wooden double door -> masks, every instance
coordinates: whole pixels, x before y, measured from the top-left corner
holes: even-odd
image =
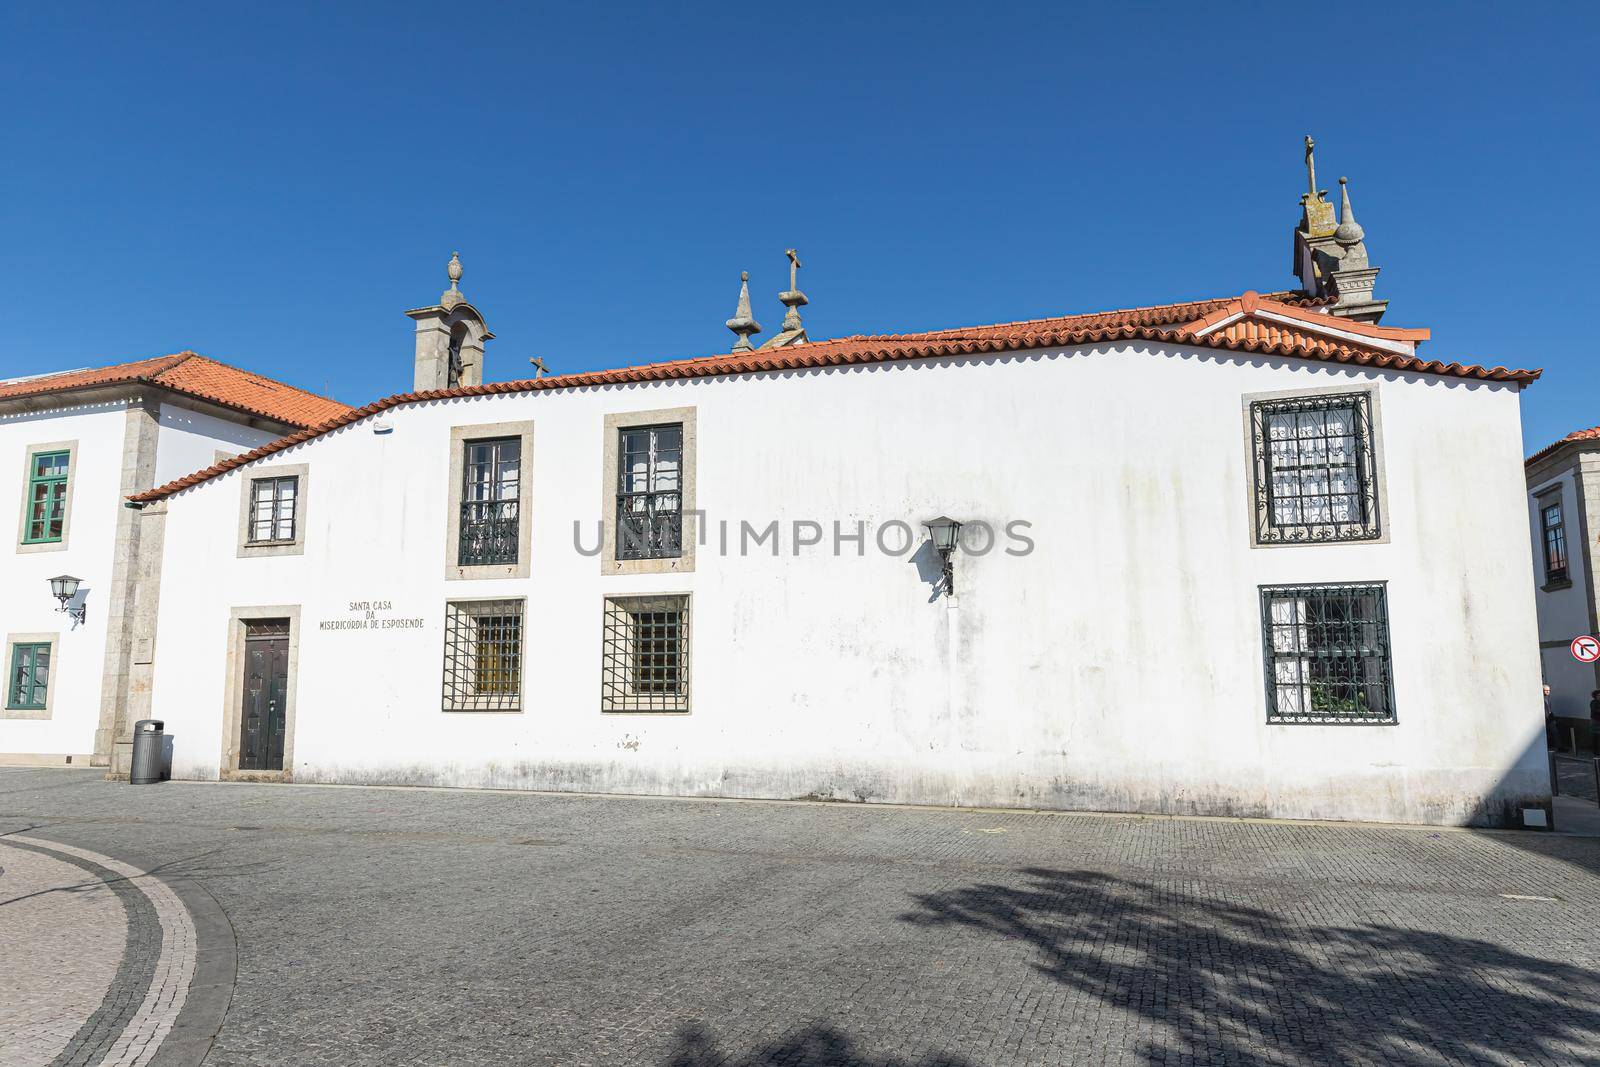
[[[290,622],[286,619],[246,621],[244,679],[238,766],[240,770],[283,770],[284,763]]]

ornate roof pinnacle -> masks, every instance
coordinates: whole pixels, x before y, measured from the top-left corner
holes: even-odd
[[[790,265],[790,288],[779,294],[779,299],[787,308],[780,332],[764,344],[762,348],[774,348],[804,342],[808,339],[798,309],[807,304],[809,299],[798,289],[797,272],[802,265],[796,248],[789,248],[785,253]]]
[[[1341,188],[1341,221],[1334,234],[1335,239],[1340,245],[1348,247],[1358,244],[1364,240],[1364,230],[1355,219],[1348,191],[1348,179],[1340,176],[1339,181]]]
[[[752,315],[748,287],[748,271],[741,271],[741,286],[734,316],[725,322],[726,327],[737,335],[737,340],[732,349],[733,352],[753,351],[754,347],[750,339],[754,334],[761,332],[762,328]]]
[[[459,288],[459,282],[463,275],[463,269],[458,252],[453,252],[447,267],[447,276],[450,282],[450,288],[441,295],[440,302],[441,306],[449,309],[464,301],[464,297]]]

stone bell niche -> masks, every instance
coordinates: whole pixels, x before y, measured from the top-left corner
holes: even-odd
[[[465,298],[458,286],[464,271],[458,253],[453,253],[447,268],[450,287],[441,296],[438,304],[411,310],[405,313],[416,322],[414,391],[422,392],[483,384],[483,368],[486,343],[495,336],[487,330],[482,316]]]

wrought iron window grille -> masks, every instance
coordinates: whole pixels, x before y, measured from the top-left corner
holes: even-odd
[[[1253,489],[1258,544],[1283,544],[1372,540],[1381,536],[1376,452],[1370,393],[1364,392],[1257,401],[1250,405],[1253,460]]]
[[[1561,503],[1556,501],[1541,508],[1541,520],[1546,582],[1568,581],[1568,557]]]
[[[522,711],[521,678],[522,674],[524,602],[520,598],[447,603],[446,614],[443,685],[443,709],[450,711]]]
[[[602,712],[651,712],[680,713],[689,711],[689,597],[683,595],[606,598],[603,625],[602,690]]]
[[[1396,723],[1386,591],[1384,584],[1341,584],[1262,587],[1260,591],[1268,723],[1389,724]]]
[[[251,497],[247,545],[293,543],[296,537],[298,494],[298,476],[254,479],[250,485]]]
[[[458,543],[458,566],[506,565],[519,562],[521,443],[520,438],[507,438],[466,442],[463,469],[463,486]]]
[[[682,480],[683,424],[620,429],[616,530],[616,555],[619,560],[675,558],[682,556]]]

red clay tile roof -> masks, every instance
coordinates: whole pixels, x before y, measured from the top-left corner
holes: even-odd
[[[1321,305],[1292,294],[1259,295],[1249,291],[1240,297],[918,334],[844,337],[769,350],[701,357],[508,382],[395,395],[367,405],[321,427],[301,431],[130,498],[140,504],[155,501],[338,428],[401,405],[423,401],[640,382],[696,378],[1095,344],[1110,341],[1139,340],[1492,381],[1532,383],[1542,372],[1431,361],[1350,340],[1339,339],[1309,327],[1314,313],[1302,309]],[[1278,324],[1271,336],[1249,336],[1250,331],[1215,331],[1203,337],[1195,332],[1209,321],[1222,322],[1231,314],[1252,315],[1259,311],[1308,322],[1304,330]],[[1426,337],[1427,331],[1368,326],[1330,317],[1325,327],[1352,334],[1412,344]]]
[[[0,400],[72,391],[113,384],[138,383],[154,385],[288,425],[310,428],[344,417],[352,411],[349,406],[190,352],[181,353],[99,368],[65,372],[0,383]]]
[[[1539,450],[1525,460],[1525,464],[1531,464],[1554,452],[1562,446],[1569,443],[1600,440],[1600,426],[1572,432],[1555,442]]]
[[[1016,334],[1103,328],[1115,326],[1144,326],[1148,327],[1185,325],[1238,301],[1238,296],[1178,303],[980,326],[921,332],[900,336],[927,339],[941,339],[957,337],[1008,336]],[[1264,295],[1260,298],[1296,307],[1320,307],[1332,302],[1332,298],[1307,297],[1304,293],[1284,291]]]

